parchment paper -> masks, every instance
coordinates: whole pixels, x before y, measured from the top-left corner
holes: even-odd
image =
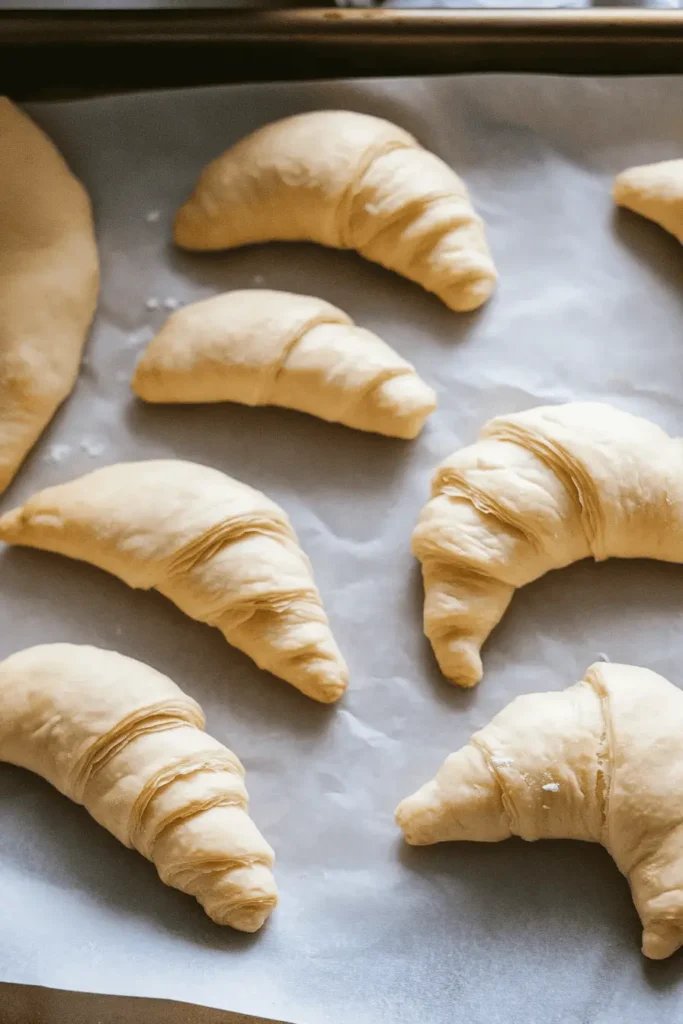
[[[490,76],[446,79],[232,87],[31,107],[87,184],[94,200],[104,270],[100,309],[78,386],[1,504],[5,509],[42,487],[114,461],[174,456],[211,464],[268,492],[288,510],[312,562],[336,636],[351,665],[352,688],[341,706],[326,710],[258,670],[210,628],[190,621],[159,595],[133,591],[96,569],[35,551],[1,552],[0,655],[44,641],[92,642],[144,660],[171,676],[205,706],[210,731],[234,748],[246,764],[254,819],[277,850],[281,904],[267,929],[253,938],[215,927],[191,899],[160,884],[153,869],[36,777],[10,767],[0,769],[0,979],[10,982],[175,999],[306,1024],[395,1024],[423,1021],[433,1024],[638,1024],[682,1020],[681,956],[653,965],[640,956],[640,926],[625,883],[603,849],[569,842],[404,848],[392,819],[397,801],[431,776],[444,757],[518,693],[566,687],[599,657],[649,666],[683,685],[683,568],[653,563],[580,564],[520,591],[485,651],[485,680],[475,691],[460,691],[441,679],[421,630],[422,582],[409,550],[410,534],[436,464],[495,414],[575,399],[606,400],[683,433],[683,251],[673,239],[646,221],[612,211],[609,190],[613,173],[631,164],[683,155],[683,79],[599,80]],[[458,317],[418,288],[354,256],[311,246],[272,245],[217,256],[183,255],[169,245],[171,216],[205,162],[249,131],[276,117],[317,107],[350,108],[386,116],[410,130],[462,172],[485,219],[502,280],[498,294],[480,314]],[[133,399],[127,384],[136,356],[168,311],[146,307],[254,285],[314,293],[336,303],[407,355],[439,392],[440,408],[415,444],[367,436],[292,413],[230,406],[148,408]]]

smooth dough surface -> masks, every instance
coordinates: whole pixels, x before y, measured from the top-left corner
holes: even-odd
[[[653,671],[630,666],[597,663],[589,668],[583,681],[562,692],[529,694],[515,699],[460,750],[448,757],[434,779],[400,804],[395,815],[408,843],[420,845],[449,840],[499,841],[513,835],[532,841],[539,839],[576,839],[604,844],[628,882],[643,925],[643,953],[656,960],[670,956],[683,941],[683,692]]]
[[[683,158],[629,169],[618,175],[615,180],[613,190],[613,198],[617,204],[657,223],[676,237],[679,242],[683,243]]]
[[[482,676],[481,647],[506,610],[515,590],[549,572],[583,558],[648,558],[683,563],[683,441],[671,438],[654,423],[597,402],[541,407],[493,419],[483,427],[478,442],[453,454],[438,467],[432,482],[432,497],[423,509],[413,536],[413,551],[422,564],[425,589],[424,626],[442,670],[450,680],[464,686],[474,685]]]
[[[278,901],[272,872],[274,854],[249,817],[243,765],[231,751],[203,731],[204,717],[200,707],[167,677],[144,664],[111,651],[69,644],[48,644],[21,651],[0,663],[0,760],[25,768],[43,777],[67,797],[85,806],[94,819],[129,848],[134,848],[154,863],[163,882],[196,897],[214,922],[251,932],[260,928]]]
[[[136,395],[149,402],[238,402],[248,405],[274,405],[293,409],[357,429],[404,438],[415,438],[436,406],[436,394],[418,375],[413,366],[376,335],[355,325],[345,313],[321,298],[283,292],[255,289],[229,292],[190,305],[172,314],[142,355],[131,383]]]
[[[264,494],[212,468],[175,459],[111,465],[34,495],[23,506],[0,516],[0,541],[43,549],[91,563],[117,576],[133,588],[157,589],[193,619],[218,627],[229,642],[249,655],[256,663],[317,700],[328,703],[339,698],[347,687],[348,671],[332,635],[307,559],[285,512]]]
[[[241,140],[205,168],[192,195],[176,216],[174,236],[178,245],[191,250],[215,250],[268,241],[311,241],[337,248],[352,249],[436,293],[452,310],[473,310],[490,298],[497,278],[480,218],[475,214],[465,184],[443,160],[421,147],[409,133],[385,120],[352,111],[327,111],[305,113],[269,124]]]
[[[96,307],[99,282],[98,258],[89,197],[48,137],[8,99],[0,97],[0,493],[7,487],[32,446],[73,387],[79,369],[81,354]]]

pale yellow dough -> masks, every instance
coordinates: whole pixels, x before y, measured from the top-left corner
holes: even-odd
[[[99,281],[98,258],[89,199],[82,185],[74,178],[61,155],[44,133],[6,98],[0,97],[0,493],[8,486],[21,463],[74,385],[78,372],[81,354],[96,305]]]
[[[563,838],[602,843],[628,880],[643,927],[642,953],[655,960],[671,956],[683,941],[683,692],[652,671],[631,666],[597,663],[589,668],[584,680],[564,691],[526,695],[514,700],[460,750],[448,757],[434,779],[398,806],[396,817],[409,843],[419,845],[451,840],[500,841],[514,834],[526,840]]]
[[[347,686],[348,670],[333,638],[307,558],[284,511],[264,494],[211,468],[183,461],[161,460],[109,466],[32,496],[23,506],[0,516],[0,541],[47,550],[88,562],[117,576],[133,588],[156,589],[192,618],[218,627],[229,642],[249,655],[255,662],[317,700],[328,703],[339,698]]]
[[[683,441],[671,438],[653,423],[599,403],[574,403],[540,408],[493,419],[484,426],[478,442],[453,454],[438,467],[432,483],[432,497],[423,509],[413,536],[413,551],[422,563],[425,591],[424,626],[442,670],[450,680],[464,686],[474,685],[482,676],[481,647],[506,610],[514,591],[546,573],[584,558],[648,558],[683,563]]]
[[[249,817],[243,767],[234,753],[205,733],[202,709],[165,676],[146,665],[117,653],[88,646],[49,644],[18,652],[0,664],[0,759],[39,774],[74,802],[84,805],[93,818],[128,848],[134,848],[154,863],[163,882],[196,897],[213,921],[249,932],[258,931],[277,903],[277,892],[271,870],[275,856]]]
[[[613,198],[617,204],[626,208],[657,223],[676,237],[683,244],[683,158],[629,169],[618,175],[615,180],[613,190]]]
[[[204,169],[194,192],[175,218],[175,242],[187,250],[215,250],[268,241],[310,241],[337,248],[352,249],[436,293],[448,307],[460,311],[476,309],[491,296],[497,276],[486,242],[482,221],[474,212],[465,184],[444,161],[421,147],[409,133],[381,118],[348,111],[321,111],[302,114],[269,124],[240,141]]]
[[[258,289],[229,292],[192,304],[173,314],[145,351],[136,368],[131,386],[138,396],[149,402],[238,402],[248,405],[274,405],[294,409],[357,429],[409,439],[417,436],[436,404],[435,392],[419,378],[415,368],[372,332],[357,327],[345,313],[324,300],[310,296]]]

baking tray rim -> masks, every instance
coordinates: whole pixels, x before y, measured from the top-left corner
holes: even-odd
[[[434,9],[428,10],[384,9],[376,10],[311,8],[292,10],[142,10],[124,9],[87,12],[79,10],[53,12],[37,11],[0,11],[0,43],[32,44],[95,43],[142,43],[167,44],[190,43],[291,38],[336,43],[408,39],[439,44],[446,38],[490,41],[500,36],[501,42],[572,40],[600,43],[621,41],[645,43],[683,40],[683,10],[616,8],[530,9]]]

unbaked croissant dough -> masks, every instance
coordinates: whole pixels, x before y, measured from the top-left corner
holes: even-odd
[[[88,646],[52,644],[35,647],[13,655],[0,664],[0,759],[35,772],[85,809],[127,847],[136,849],[155,864],[162,882],[195,896],[215,923],[253,932],[260,928],[278,901],[272,870],[274,855],[247,813],[248,801],[242,764],[230,750],[205,733],[202,708],[165,676],[146,665],[117,653]]]
[[[61,155],[42,131],[7,99],[0,97],[0,493],[7,487],[25,457],[72,388],[78,373],[81,354],[96,305],[99,279],[97,251],[89,199],[82,185],[74,178]]]
[[[156,589],[192,618],[218,627],[229,642],[245,652],[258,664],[322,703],[339,699],[347,686],[347,669],[331,633],[313,578],[311,567],[283,510],[262,493],[209,467],[172,459],[111,465],[36,494],[21,507],[0,516],[0,541],[39,548],[89,562],[119,577],[132,588]]]
[[[290,293],[256,289],[230,292],[192,304],[173,314],[145,351],[135,371],[131,387],[141,398],[153,402],[211,402],[232,401],[250,405],[275,405],[294,409],[358,429],[405,438],[415,438],[436,406],[435,392],[422,381],[412,366],[372,332],[355,326],[347,315],[323,299]]]
[[[311,241],[337,248],[352,249],[434,292],[453,310],[473,310],[490,298],[497,276],[485,239],[483,224],[474,211],[465,184],[445,162],[423,148],[409,133],[383,119],[350,111],[319,111],[279,120],[251,134],[208,165],[200,177],[194,193],[178,213],[175,224],[175,242],[187,250],[215,250],[268,241]]]
[[[611,557],[650,558],[683,563],[683,441],[671,438],[653,423],[599,403],[574,403],[540,408],[493,419],[484,426],[478,442],[453,454],[438,467],[432,483],[432,496],[422,512],[413,536],[413,551],[422,563],[425,591],[424,626],[442,670],[449,679],[466,687],[475,684],[482,676],[480,649],[508,606],[515,590],[552,570],[590,556],[600,561]]]
[[[616,203],[656,222],[683,243],[683,158],[644,166],[634,167],[623,172],[616,177],[613,189],[613,197]]]
[[[419,845],[451,840],[500,841],[514,834],[526,840],[567,838],[602,843],[630,883],[633,898],[643,925],[643,954],[659,960],[672,954],[683,941],[683,693],[662,677],[646,669],[598,662],[589,668],[584,680],[562,692],[533,694],[516,698],[464,747],[448,757],[434,779],[400,804],[395,815],[409,843]]]

